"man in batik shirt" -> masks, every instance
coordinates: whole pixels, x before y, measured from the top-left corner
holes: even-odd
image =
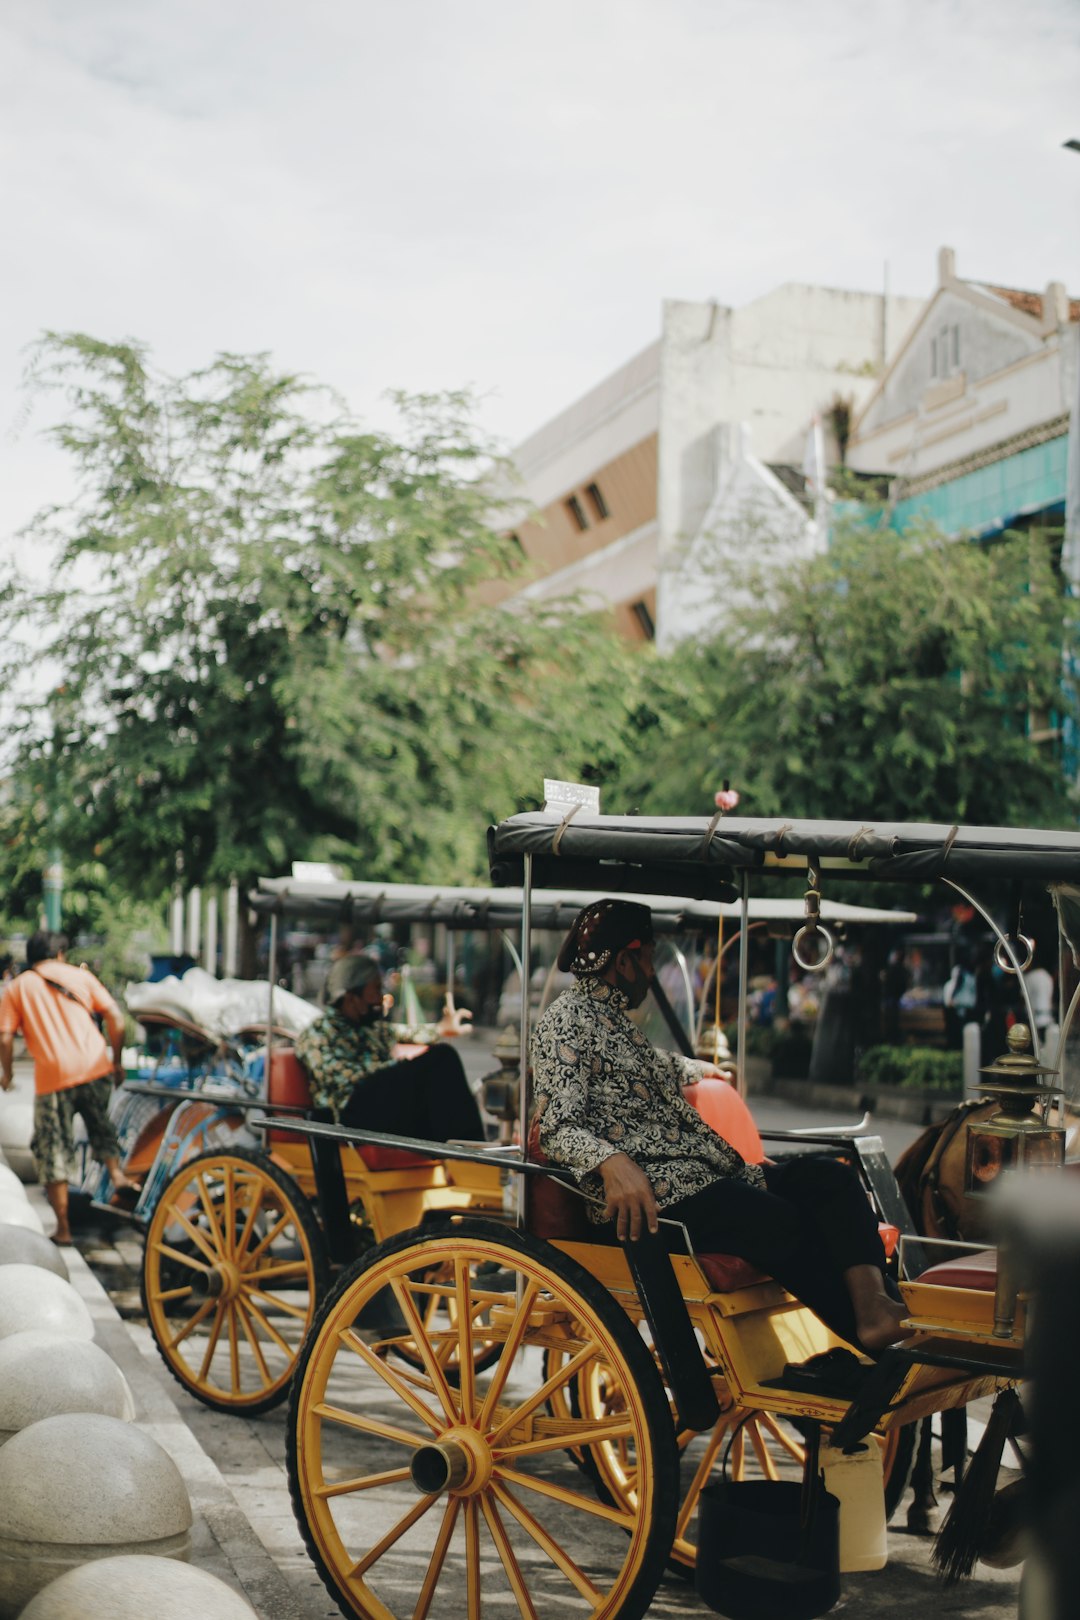
[[[778,1279],[842,1337],[872,1353],[904,1336],[899,1324],[906,1312],[885,1289],[885,1258],[873,1212],[857,1177],[842,1164],[817,1156],[798,1156],[779,1164],[750,1165],[702,1119],[682,1095],[682,1086],[716,1070],[652,1046],[628,1016],[644,1000],[653,977],[653,929],[647,906],[605,899],[587,906],[578,916],[559,954],[558,967],[573,974],[577,982],[553,1003],[537,1024],[532,1049],[539,1141],[547,1159],[572,1171],[585,1191],[602,1201],[594,1216],[621,1240],[646,1241],[659,1231],[659,1213],[687,1227],[696,1251],[740,1255]]]
[[[414,1027],[390,1023],[385,1018],[380,964],[372,956],[354,955],[339,959],[331,967],[325,990],[329,1008],[296,1039],[295,1052],[308,1074],[314,1105],[329,1111],[338,1123],[374,1131],[439,1141],[484,1139],[483,1124],[458,1055],[440,1038],[462,1035],[469,1012],[448,1009],[438,1023]],[[424,1044],[429,1048],[417,1057],[395,1062],[392,1049],[399,1043]]]

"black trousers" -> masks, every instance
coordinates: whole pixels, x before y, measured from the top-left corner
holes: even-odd
[[[459,1056],[450,1046],[440,1042],[415,1058],[397,1062],[372,1072],[357,1083],[340,1119],[342,1124],[375,1131],[445,1142],[451,1139],[484,1140],[485,1132],[478,1107],[469,1087]]]
[[[766,1187],[762,1189],[731,1179],[723,1179],[660,1213],[687,1226],[696,1251],[732,1254],[746,1259],[776,1279],[844,1339],[858,1346],[854,1312],[842,1275],[850,1266],[870,1264],[884,1271],[886,1262],[875,1213],[856,1174],[842,1163],[817,1155],[806,1155],[765,1166]]]

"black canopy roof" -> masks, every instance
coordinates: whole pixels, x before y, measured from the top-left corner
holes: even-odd
[[[836,875],[883,880],[928,881],[947,876],[959,882],[1006,878],[1060,881],[1080,879],[1080,832],[847,821],[678,817],[664,818],[591,815],[581,811],[568,818],[554,812],[532,812],[514,816],[489,830],[489,857],[493,884],[521,884],[525,855],[533,856],[533,880],[537,885],[611,892],[663,892],[719,900],[733,898],[732,876],[743,870],[777,874],[805,869],[809,858]]]
[[[313,923],[347,920],[366,924],[432,922],[463,930],[518,929],[521,922],[522,890],[514,888],[499,889],[263,877],[247,900],[257,913]],[[719,916],[737,916],[738,906],[645,893],[643,897],[652,907],[655,928],[662,933],[679,933],[715,927]],[[536,890],[532,898],[532,925],[538,929],[565,930],[591,895],[575,890]],[[912,914],[823,900],[822,914],[825,920],[866,923],[914,921]],[[754,897],[749,913],[754,920],[796,920],[802,917],[802,903],[775,897]],[[613,892],[598,885],[596,895]]]

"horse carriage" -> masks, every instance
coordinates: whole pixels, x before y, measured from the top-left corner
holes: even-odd
[[[501,936],[521,975],[515,939],[520,934],[523,900],[520,891],[263,879],[249,902],[270,923],[270,963],[266,1029],[247,1030],[244,1051],[200,1041],[195,1025],[180,1032],[191,1085],[152,1079],[129,1083],[123,1108],[140,1125],[124,1168],[145,1178],[131,1217],[146,1233],[141,1292],[153,1336],[170,1372],[197,1398],[218,1410],[255,1414],[284,1400],[304,1336],[332,1276],[372,1244],[458,1209],[501,1216],[508,1193],[507,1173],[496,1157],[456,1159],[430,1144],[407,1149],[377,1141],[306,1139],[285,1128],[284,1118],[312,1115],[307,1082],[284,1029],[277,981],[281,924],[438,924],[447,928],[449,981],[454,984],[454,936],[464,930]],[[716,932],[734,907],[655,897],[657,930],[669,941],[680,994],[674,1006],[658,983],[655,993],[664,1023],[685,1046],[693,1022],[690,977],[678,937]],[[516,1059],[484,1086],[484,1104],[507,1138],[518,1112]],[[583,898],[578,894],[540,891],[529,896],[534,926],[560,932],[568,927]],[[826,909],[836,924],[892,921],[894,914],[837,902]],[[774,899],[755,904],[750,924],[797,919],[799,907]],[[260,1141],[246,1123],[251,1111],[269,1106],[279,1120]],[[175,1015],[142,1011],[139,1017],[175,1021]],[[97,1201],[108,1203],[108,1187],[102,1186]]]
[[[290,1483],[298,1522],[321,1577],[344,1613],[370,1620],[434,1614],[635,1617],[647,1610],[666,1568],[697,1569],[699,1590],[713,1602],[715,1515],[703,1533],[720,1465],[776,1483],[794,1468],[816,1477],[820,1445],[841,1457],[865,1456],[895,1487],[918,1420],[1012,1388],[1023,1378],[1027,1300],[1012,1267],[974,1244],[951,1245],[930,1265],[874,1138],[769,1136],[791,1152],[826,1146],[853,1159],[883,1215],[903,1230],[895,1265],[913,1336],[853,1370],[838,1341],[807,1307],[741,1260],[693,1253],[688,1240],[659,1273],[642,1269],[632,1245],[598,1242],[575,1188],[537,1159],[528,1137],[499,1151],[381,1136],[266,1111],[252,1126],[296,1134],[318,1151],[368,1145],[440,1158],[469,1176],[485,1166],[515,1193],[484,1213],[452,1208],[380,1242],[338,1276],[305,1336],[287,1418]],[[822,881],[941,881],[960,891],[998,937],[1000,957],[1019,977],[1018,925],[1003,931],[966,887],[971,881],[1066,884],[1080,876],[1080,837],[1066,834],[903,825],[604,817],[571,811],[517,816],[492,831],[489,850],[496,883],[522,882],[522,983],[529,983],[533,882],[586,893],[676,894],[704,902],[739,901],[742,941],[740,1023],[744,1034],[750,882],[794,874],[806,876],[805,921],[793,944],[805,965],[827,961],[832,942],[821,918]],[[1021,1041],[988,1081],[1008,1103],[987,1126],[995,1145],[980,1167],[1061,1162],[1064,1134],[1049,1122],[1051,1080]],[[527,1003],[521,1029],[522,1114],[528,1118]],[[794,1585],[778,1613],[802,1613]],[[207,1212],[222,1229],[236,1224],[218,1205]]]

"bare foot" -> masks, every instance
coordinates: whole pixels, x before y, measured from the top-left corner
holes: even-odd
[[[139,1184],[122,1173],[118,1175],[110,1175],[110,1180],[114,1190],[124,1190],[139,1191]]]
[[[866,1352],[873,1355],[914,1335],[915,1329],[903,1325],[908,1313],[906,1306],[885,1298],[871,1316],[860,1318],[858,1326],[859,1341]]]

